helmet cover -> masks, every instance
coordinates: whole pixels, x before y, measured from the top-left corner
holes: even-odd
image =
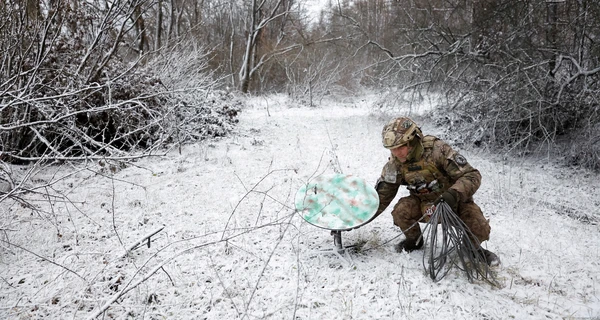
[[[405,117],[401,117],[392,120],[384,126],[382,133],[383,146],[388,149],[393,149],[404,145],[409,143],[416,136],[421,137],[422,133],[420,129],[417,125],[412,119]]]

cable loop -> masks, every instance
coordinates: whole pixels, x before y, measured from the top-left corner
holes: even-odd
[[[425,253],[423,257],[423,265],[430,278],[436,282],[442,280],[452,268],[452,266],[456,266],[466,274],[469,281],[472,282],[477,279],[481,279],[495,286],[499,286],[478,244],[479,242],[475,236],[458,216],[453,211],[448,204],[442,201],[437,205],[426,226],[424,232],[426,246]]]

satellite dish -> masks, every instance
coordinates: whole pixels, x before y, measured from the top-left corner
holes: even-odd
[[[374,217],[379,205],[379,197],[373,186],[367,184],[365,180],[355,176],[342,174],[326,174],[315,177],[297,190],[295,200],[295,207],[304,220],[313,225],[322,228],[335,231],[344,231],[359,227],[369,222]]]

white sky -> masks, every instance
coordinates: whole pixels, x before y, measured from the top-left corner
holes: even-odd
[[[349,259],[318,252],[334,247],[328,231],[307,224],[292,208],[296,189],[315,173],[331,173],[338,162],[341,170],[375,183],[388,156],[380,144],[381,126],[390,118],[373,111],[373,97],[345,101],[326,101],[318,108],[305,108],[283,97],[263,97],[249,100],[251,107],[242,112],[238,131],[232,136],[188,146],[163,158],[144,159],[116,172],[114,181],[105,177],[112,173],[96,163],[55,185],[67,193],[74,205],[57,201],[53,212],[46,201],[35,202],[45,213],[40,215],[25,207],[2,204],[3,239],[30,251],[0,243],[0,319],[87,319],[110,303],[105,319],[426,319],[575,319],[600,317],[600,235],[598,221],[598,175],[558,168],[541,161],[501,160],[485,153],[461,152],[483,174],[483,183],[475,198],[492,225],[491,239],[485,246],[498,254],[504,263],[494,271],[503,287],[495,289],[482,282],[469,283],[458,269],[439,282],[434,284],[423,271],[423,251],[397,254],[392,246],[403,238],[387,211],[371,224],[343,234],[345,244],[365,243],[361,253],[352,253]],[[143,246],[124,259],[124,248],[163,226],[150,247]],[[57,178],[73,170],[65,166],[36,174],[35,179]],[[427,118],[416,115],[426,133],[440,133]],[[595,224],[585,223],[568,216],[591,215]],[[400,108],[395,116],[408,111]]]
[[[305,6],[307,9],[310,15],[317,18],[320,12],[327,4],[328,0],[305,0]]]

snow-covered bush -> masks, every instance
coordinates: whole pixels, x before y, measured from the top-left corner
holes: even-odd
[[[134,35],[128,34],[119,27],[135,14],[127,4],[118,2],[124,11],[108,10],[104,20],[84,10],[71,11],[72,7],[53,8],[44,15],[30,20],[19,20],[19,6],[9,7],[2,14],[9,23],[2,31],[7,37],[0,38],[0,48],[4,48],[7,59],[0,67],[0,142],[2,149],[0,160],[15,163],[23,163],[40,160],[62,160],[128,156],[132,152],[146,154],[173,142],[178,143],[226,134],[236,122],[239,105],[231,95],[214,90],[216,83],[207,69],[206,56],[201,48],[182,44],[161,55],[147,55],[129,48],[129,41],[136,42]],[[80,34],[85,26],[94,27],[97,23],[106,28],[96,32],[96,40]],[[21,28],[25,30],[19,38],[14,35]],[[42,38],[40,46],[31,45]],[[12,63],[16,59],[22,63]]]

